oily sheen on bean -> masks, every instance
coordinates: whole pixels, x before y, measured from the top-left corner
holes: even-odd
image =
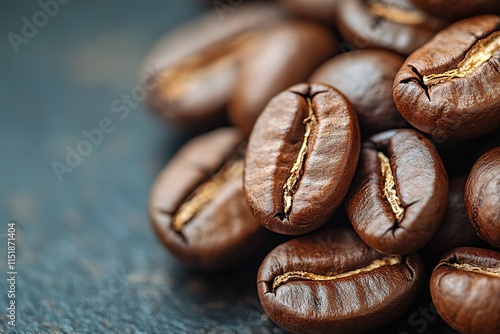
[[[444,24],[440,21],[430,17],[413,5],[410,0],[344,0],[339,3],[336,19],[340,33],[349,44],[358,49],[385,49],[397,52],[402,55],[408,55],[431,39]]]
[[[317,66],[338,52],[337,43],[329,30],[321,25],[305,21],[287,21],[265,30],[259,39],[259,43],[254,45],[255,49],[243,62],[234,85],[233,92],[228,107],[228,112],[231,122],[245,133],[250,133],[255,122],[272,97],[296,83],[305,81]]]
[[[433,136],[443,138],[474,138],[500,129],[500,91],[498,85],[500,78],[500,16],[486,15],[462,20],[441,31],[428,43],[408,57],[394,80],[394,100],[401,115],[414,127]]]
[[[245,161],[244,188],[246,199],[253,214],[262,225],[275,232],[290,235],[304,234],[321,226],[339,205],[344,197],[354,174],[359,154],[360,137],[356,114],[347,100],[341,93],[327,85],[302,83],[292,87],[273,98],[259,118],[250,137]]]
[[[387,131],[373,136],[363,144],[358,169],[346,201],[346,208],[352,225],[363,241],[375,249],[386,254],[410,254],[422,248],[434,235],[446,212],[448,193],[448,177],[437,152],[430,142],[419,132],[409,129]]]
[[[480,237],[495,247],[500,248],[500,147],[496,147],[480,157],[473,167],[468,177],[466,185],[464,198],[467,216]]]
[[[149,211],[153,226],[158,236],[167,248],[186,265],[195,268],[211,270],[229,266],[257,251],[263,245],[267,233],[253,217],[246,204],[242,190],[243,154],[238,148],[242,140],[240,133],[236,129],[223,128],[198,137],[189,142],[178,152],[156,180],[151,194]]]
[[[392,92],[393,80],[405,60],[399,55],[389,51],[379,50],[357,50],[359,51],[348,52],[335,57],[323,64],[311,75],[309,82],[316,82],[328,84],[337,89],[347,97],[356,111],[360,125],[362,138],[366,138],[380,131],[410,126],[399,113],[393,101]]]
[[[389,323],[400,316],[412,304],[420,290],[423,278],[423,265],[418,255],[403,256],[389,256],[376,252],[360,240],[352,230],[342,229],[330,229],[293,239],[277,247],[264,259],[257,276],[258,293],[262,306],[271,319],[282,327],[294,333],[364,333]]]
[[[454,0],[451,6],[449,0],[411,0],[415,5],[431,15],[444,18],[446,19],[455,20],[482,14],[500,14],[500,2],[496,0]]]
[[[470,334],[495,334],[500,333],[500,253],[492,250],[468,247],[461,247],[451,251],[442,258],[432,273],[430,284],[432,300],[440,316],[452,327],[461,333]]]

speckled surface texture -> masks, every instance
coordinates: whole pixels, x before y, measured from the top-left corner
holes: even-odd
[[[156,176],[180,145],[194,134],[160,124],[140,106],[130,107],[130,114],[122,120],[111,111],[111,104],[123,94],[130,94],[135,87],[137,70],[143,57],[155,41],[166,31],[202,11],[214,9],[194,1],[75,1],[60,6],[59,11],[15,52],[6,37],[9,32],[21,34],[23,16],[31,20],[42,8],[35,2],[4,1],[0,6],[0,325],[1,333],[284,333],[264,315],[257,298],[255,284],[258,260],[220,274],[202,274],[186,271],[163,248],[153,234],[147,215],[147,204],[150,188]],[[69,146],[74,149],[84,137],[82,131],[97,128],[103,118],[110,118],[114,128],[71,173],[65,173],[60,183],[51,166],[54,161],[63,163]],[[16,220],[17,270],[16,294],[17,320],[15,329],[7,325],[6,308],[7,302],[7,222]],[[422,327],[408,323],[409,314],[402,322],[408,333],[415,333]],[[424,321],[426,331],[439,322],[435,318]],[[420,305],[428,306],[428,300]]]
[[[6,237],[8,220],[17,221],[17,333],[173,333],[192,332],[207,333],[252,332],[274,333],[275,326],[263,316],[255,294],[254,280],[257,264],[249,265],[245,272],[216,275],[202,275],[185,271],[162,247],[153,234],[147,215],[147,202],[151,185],[158,173],[182,142],[192,135],[175,128],[161,126],[141,106],[131,107],[129,116],[122,120],[110,110],[112,102],[123,94],[130,94],[136,83],[136,75],[142,59],[157,38],[170,28],[183,22],[205,9],[198,1],[150,1],[146,4],[130,1],[89,2],[75,1],[60,7],[58,13],[26,44],[20,44],[17,55],[5,36],[10,32],[21,34],[23,16],[30,19],[42,9],[36,4],[3,3],[0,12],[1,47],[0,52],[0,153],[1,260],[0,333],[15,333],[6,323],[4,308],[7,302],[6,265]],[[81,131],[95,129],[103,118],[111,119],[115,127],[71,173],[65,173],[61,184],[50,166],[53,161],[64,163],[67,145],[75,149],[79,141],[85,139]]]

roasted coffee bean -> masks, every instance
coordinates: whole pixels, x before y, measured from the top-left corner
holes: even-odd
[[[346,201],[346,206],[351,223],[358,234],[369,246],[384,254],[410,254],[422,248],[434,235],[446,212],[448,193],[448,178],[441,160],[435,149],[422,133],[410,129],[387,131],[376,135],[363,143],[358,169]]]
[[[281,3],[295,14],[297,15],[327,22],[331,22],[335,17],[337,6],[340,0],[280,0]]]
[[[476,17],[459,21],[441,32],[428,43],[408,57],[396,78],[394,84],[394,100],[399,111],[408,122],[420,130],[437,137],[452,138],[472,138],[494,131],[500,127],[500,91],[497,86],[500,81],[500,17],[491,15]]]
[[[346,96],[353,106],[357,113],[360,125],[362,137],[366,138],[375,133],[386,130],[405,127],[409,127],[408,123],[403,119],[397,110],[393,100],[392,92],[393,80],[405,60],[398,55],[389,51],[364,50],[345,53],[330,60],[319,67],[310,77],[309,82],[327,83],[337,89]]]
[[[189,124],[198,123],[219,115],[230,98],[239,68],[243,60],[247,55],[251,46],[260,38],[258,29],[284,17],[283,12],[275,6],[263,4],[243,4],[222,22],[216,12],[211,12],[170,33],[161,41],[157,45],[147,58],[143,66],[142,80],[147,91],[147,98],[150,108],[165,119]]]
[[[473,167],[467,180],[464,197],[467,216],[480,237],[495,247],[500,248],[500,146],[489,151],[482,156],[480,158]]]
[[[159,176],[153,188],[150,200],[150,216],[156,232],[167,248],[187,266],[203,269],[217,269],[234,264],[258,250],[262,245],[266,232],[253,217],[246,204],[242,189],[243,153],[238,148],[242,138],[238,131],[226,128],[214,131],[194,139],[183,147]]]
[[[433,302],[440,316],[452,327],[461,333],[476,334],[500,334],[500,253],[494,251],[478,248],[464,247],[455,249],[442,258],[434,270],[431,279],[430,287]]]
[[[317,24],[297,21],[299,22],[286,22],[265,30],[257,45],[257,48],[242,66],[235,84],[234,91],[229,106],[229,115],[232,122],[246,133],[250,133],[255,122],[271,98],[280,92],[297,83],[305,81],[318,65],[338,52],[337,43],[329,31],[325,28]]]
[[[456,0],[451,4],[449,0],[411,0],[415,5],[431,15],[437,17],[454,20],[461,19],[481,14],[500,14],[500,2],[497,0]]]
[[[359,129],[355,113],[347,99],[338,91],[327,85],[302,83],[292,87],[273,98],[259,118],[250,137],[245,161],[244,188],[246,198],[252,212],[260,223],[274,232],[290,235],[298,235],[314,230],[323,224],[338,206],[346,194],[356,168],[360,148]]]
[[[339,31],[347,42],[358,49],[371,48],[379,48],[391,50],[404,55],[408,55],[431,39],[445,24],[441,21],[430,17],[412,5],[410,0],[342,0],[338,7],[336,19]]]
[[[379,253],[370,248],[358,238],[352,230],[342,229],[330,229],[291,240],[275,248],[264,260],[259,270],[257,279],[259,298],[265,311],[273,321],[287,330],[296,333],[364,333],[389,323],[400,316],[409,308],[419,292],[422,282],[424,268],[418,255],[402,256],[388,256]]]
[[[450,186],[447,210],[443,220],[435,234],[429,242],[421,251],[425,259],[432,263],[433,268],[442,255],[456,247],[470,246],[479,247],[487,247],[487,244],[479,237],[467,218],[464,203],[464,192],[467,176],[460,176],[450,181]]]

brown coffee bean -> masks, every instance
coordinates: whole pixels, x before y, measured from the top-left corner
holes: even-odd
[[[393,80],[405,60],[395,53],[379,50],[363,50],[350,52],[337,56],[323,64],[311,76],[308,82],[315,82],[328,84],[337,89],[346,96],[353,106],[357,113],[360,125],[362,137],[366,138],[375,133],[386,130],[404,127],[410,127],[408,123],[404,120],[397,110],[393,100],[392,92]]]
[[[500,2],[497,0],[454,0],[451,6],[449,0],[411,0],[415,5],[431,15],[448,19],[455,20],[482,14],[500,14]]]
[[[281,3],[295,14],[301,16],[323,21],[330,23],[334,19],[338,4],[341,0],[280,0],[280,4]]]
[[[448,186],[448,178],[440,158],[435,149],[422,133],[410,129],[384,131],[363,143],[358,169],[346,201],[346,206],[351,223],[358,234],[369,246],[384,254],[410,254],[420,249],[432,238],[443,218],[447,208]]]
[[[336,19],[339,31],[347,42],[357,49],[372,48],[392,50],[403,55],[408,55],[431,39],[445,24],[441,21],[430,17],[420,10],[413,6],[410,0],[342,0],[338,7]]]
[[[278,7],[266,4],[242,4],[235,12],[225,18],[223,23],[216,12],[211,12],[173,31],[160,41],[145,61],[141,77],[148,92],[147,98],[149,106],[158,114],[167,120],[191,124],[201,122],[220,114],[230,98],[239,68],[251,45],[258,39],[258,29],[282,18],[285,14]]]
[[[315,68],[327,59],[338,52],[337,43],[331,34],[326,28],[314,23],[298,21],[294,22],[285,22],[265,30],[255,46],[256,48],[243,64],[236,80],[233,94],[229,106],[229,116],[232,122],[246,133],[250,133],[255,122],[271,98],[280,92],[297,83],[305,81]]]
[[[473,167],[467,180],[464,197],[467,216],[480,237],[495,247],[500,248],[500,146],[489,151],[480,157]]]
[[[432,238],[421,251],[425,259],[432,263],[433,268],[443,254],[457,247],[469,246],[480,247],[487,247],[487,244],[479,237],[467,218],[464,203],[464,191],[467,178],[464,176],[452,179],[450,183],[447,211],[443,220],[435,234]]]
[[[396,78],[394,84],[394,100],[399,111],[408,122],[420,130],[434,136],[448,138],[473,138],[500,129],[500,91],[498,90],[500,58],[500,17],[491,15],[471,18],[457,22],[441,32],[431,41],[408,57]]]
[[[153,188],[150,200],[150,216],[156,232],[167,248],[186,265],[202,269],[217,269],[234,264],[255,252],[262,246],[266,232],[253,217],[246,204],[242,189],[243,153],[237,148],[241,141],[241,134],[234,129],[227,128],[214,131],[194,139],[185,145],[176,155],[158,177]]]
[[[434,270],[431,279],[430,287],[433,302],[440,316],[452,327],[461,333],[476,334],[487,334],[500,333],[500,253],[490,250],[467,247],[455,249],[443,257]]]
[[[275,323],[294,333],[364,333],[389,323],[404,313],[416,298],[422,283],[424,268],[418,255],[403,256],[388,256],[379,253],[370,248],[358,238],[352,230],[342,229],[330,229],[291,240],[275,248],[264,260],[258,272],[257,280],[259,297],[264,310]]]
[[[273,98],[257,121],[250,138],[246,155],[244,181],[245,196],[252,212],[262,225],[275,232],[290,235],[302,234],[313,230],[322,225],[339,205],[346,193],[355,171],[360,148],[359,129],[355,113],[346,98],[331,86],[302,83],[294,86]]]

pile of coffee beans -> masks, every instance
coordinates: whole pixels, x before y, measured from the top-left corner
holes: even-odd
[[[363,333],[385,327],[400,318],[423,293],[429,292],[437,315],[459,333],[500,333],[500,1],[496,0],[283,0],[275,2],[214,2],[213,10],[168,34],[146,58],[141,75],[150,108],[159,118],[183,128],[204,132],[184,145],[159,175],[150,197],[150,216],[157,235],[173,255],[189,268],[212,271],[235,266],[252,257],[263,260],[256,275],[258,296],[265,312],[276,324],[293,333]]]

